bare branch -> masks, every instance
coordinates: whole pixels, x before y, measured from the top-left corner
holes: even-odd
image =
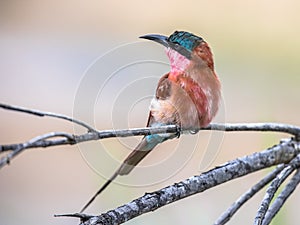
[[[192,195],[198,193],[202,192],[208,189],[236,178],[243,176],[261,169],[280,164],[287,163],[295,157],[299,152],[295,149],[295,141],[291,140],[283,142],[264,151],[240,158],[236,159],[209,171],[170,186],[154,192],[145,194],[145,195],[127,204],[97,216],[91,218],[83,223],[81,225],[98,224],[120,224],[147,212],[151,212],[161,207]]]
[[[179,128],[175,125],[168,125],[166,126],[157,127],[135,128],[130,129],[110,130],[106,130],[93,132],[89,132],[81,135],[73,135],[74,139],[71,143],[69,140],[42,140],[32,145],[26,148],[50,147],[50,146],[63,145],[77,144],[83,142],[94,140],[98,140],[107,138],[120,137],[139,136],[144,135],[164,133],[177,133]],[[292,134],[297,136],[300,135],[300,127],[285,124],[269,123],[252,123],[244,124],[240,123],[234,124],[227,123],[225,124],[211,124],[204,128],[197,128],[200,130],[211,130],[232,132],[235,131],[259,131],[278,132],[282,132]],[[22,143],[20,144],[0,145],[0,152],[14,150],[19,147]],[[181,131],[188,131],[191,129],[185,129]],[[197,130],[197,129],[193,128],[190,130]]]
[[[32,142],[31,140],[27,142],[23,143],[6,145],[0,145],[0,152],[11,151],[15,151],[18,153],[11,153],[11,155],[15,155],[19,154],[19,151],[30,148],[47,147],[61,145],[72,145],[87,141],[104,139],[105,138],[120,137],[124,137],[144,135],[163,133],[178,133],[179,128],[175,125],[170,125],[166,126],[158,127],[137,128],[131,129],[115,130],[93,131],[80,135],[65,134],[73,139],[67,138],[61,139],[49,140],[42,135],[32,139],[37,141]],[[207,130],[230,131],[265,131],[286,132],[292,134],[299,135],[298,129],[300,133],[300,128],[295,126],[281,124],[269,123],[264,124],[262,123],[254,123],[252,124],[212,124],[205,128],[198,129],[200,130]],[[0,159],[1,163],[0,168],[4,165],[8,163],[12,157],[10,155],[10,158],[4,157]],[[189,131],[187,130],[181,130],[184,131]]]
[[[82,213],[75,213],[73,214],[68,214],[54,215],[54,217],[70,217],[79,218],[82,223],[88,220],[89,219],[90,219],[94,216]]]
[[[297,139],[300,138],[300,127],[299,127],[292,125],[277,123],[236,123],[234,124],[226,123],[224,124],[212,124],[207,127],[208,128],[203,128],[203,130],[223,130],[228,132],[231,131],[260,131],[271,132],[269,131],[276,132],[287,133],[296,136]]]
[[[173,133],[177,132],[177,127],[174,125],[168,125],[170,126],[166,126],[154,128],[146,127],[148,128],[138,128],[118,130],[106,130],[95,132],[90,132],[80,135],[71,135],[73,136],[73,140],[71,141],[66,139],[62,140],[41,140],[27,147],[28,148],[48,147],[52,146],[61,145],[70,145],[77,144],[83,142],[108,138],[119,137],[123,137],[136,136],[153,134],[166,133]],[[4,145],[0,146],[0,152],[14,150],[19,147],[22,143],[18,144]]]
[[[57,137],[61,137],[65,138],[62,140],[67,140],[70,142],[74,141],[73,140],[73,136],[67,133],[63,132],[50,132],[52,133],[45,134],[34,138],[22,144],[20,144],[10,153],[4,157],[3,156],[0,160],[0,168],[10,163],[11,159],[18,155],[19,154],[24,150],[27,148],[29,148],[34,145],[34,144],[47,139],[50,138]]]
[[[68,138],[61,139],[49,140],[42,135],[24,143],[5,145],[0,145],[0,152],[11,151],[16,151],[15,153],[11,153],[8,157],[4,157],[0,159],[1,163],[0,168],[7,163],[22,150],[29,148],[47,147],[61,145],[72,145],[87,141],[116,137],[123,137],[164,133],[175,133],[193,130],[196,131],[205,130],[230,131],[268,131],[289,133],[296,136],[296,140],[300,138],[300,127],[284,124],[270,123],[234,124],[211,124],[205,128],[193,128],[180,130],[179,126],[172,125],[150,128],[152,127],[118,130],[114,130],[98,131],[83,122],[64,115],[48,112],[44,112],[37,110],[33,110],[17,106],[14,106],[0,103],[0,107],[4,109],[27,113],[38,116],[45,116],[57,118],[69,121],[87,128],[89,132],[79,135],[67,134],[72,137],[72,139]],[[37,140],[33,142],[32,140]]]
[[[298,169],[294,176],[292,178],[288,183],[283,190],[274,201],[274,202],[271,206],[266,214],[265,218],[263,221],[263,225],[266,225],[270,223],[271,221],[281,208],[289,196],[293,193],[297,186],[300,182],[300,169]]]
[[[30,109],[22,107],[16,106],[0,103],[0,108],[11,110],[19,112],[27,113],[33,115],[43,117],[45,116],[52,117],[69,121],[84,127],[90,131],[96,132],[96,130],[90,126],[83,122],[67,116],[65,115],[49,112],[45,112],[37,110]]]
[[[258,192],[276,177],[279,172],[283,170],[285,166],[282,164],[278,166],[271,172],[265,177],[252,187],[245,193],[235,202],[218,218],[214,224],[215,225],[222,225],[228,222],[234,214],[238,211],[240,207],[244,204],[250,199]]]
[[[204,128],[194,128],[184,129],[180,131],[189,131],[191,130],[196,131],[205,130],[209,130],[228,131],[226,132],[235,131],[268,131],[279,132],[291,134],[297,137],[300,136],[300,127],[295,126],[286,124],[274,123],[238,123],[232,124],[226,123],[228,124],[211,124]],[[69,121],[84,127],[90,132],[98,133],[100,138],[98,138],[102,140],[100,132],[83,122],[70,117],[65,115],[49,112],[42,112],[44,111],[30,109],[18,106],[16,106],[0,103],[0,108],[26,113],[41,117],[45,116],[57,118]],[[130,130],[119,130],[103,131],[105,132],[112,133],[112,135],[107,137],[117,137],[115,136],[124,137],[138,135],[145,135],[149,134],[149,129],[151,133],[174,133],[181,129],[174,125],[167,125],[169,126],[164,126],[162,130],[155,128],[150,128],[142,129],[144,128],[136,129],[132,134]],[[163,130],[166,129],[166,131]]]
[[[299,155],[293,159],[289,164],[288,166],[283,169],[271,183],[269,187],[266,192],[259,209],[255,218],[254,224],[256,225],[260,225],[262,224],[267,211],[274,196],[276,192],[281,185],[296,168],[300,166],[300,155]]]
[[[243,123],[229,124],[231,123],[223,124],[211,124],[204,128],[197,128],[181,129],[175,125],[170,125],[159,127],[153,127],[117,130],[110,130],[98,131],[85,123],[65,115],[48,112],[43,112],[38,110],[34,110],[22,107],[9,105],[0,103],[0,107],[4,109],[27,113],[38,116],[45,116],[57,118],[66,120],[82,126],[88,129],[89,132],[81,135],[72,135],[74,140],[70,141],[69,139],[57,140],[47,140],[43,138],[39,138],[43,136],[35,137],[42,140],[37,141],[33,144],[26,146],[26,148],[51,147],[49,146],[64,145],[75,144],[87,141],[96,140],[107,138],[118,137],[124,137],[144,135],[164,133],[175,133],[193,130],[193,131],[208,130],[225,131],[229,132],[236,131],[264,131],[281,132],[291,134],[297,137],[296,139],[300,138],[300,127],[295,126],[286,124],[274,123]],[[23,142],[18,144],[0,145],[0,153],[6,151],[15,150],[23,146]]]

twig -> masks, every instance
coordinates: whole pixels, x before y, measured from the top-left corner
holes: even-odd
[[[87,214],[79,213],[75,213],[73,214],[62,214],[54,215],[54,217],[73,217],[78,218],[81,220],[81,224],[82,223],[93,217],[93,216]]]
[[[70,141],[68,142],[72,142],[73,140],[73,136],[67,133],[63,132],[50,132],[52,133],[45,134],[34,138],[30,140],[29,141],[19,145],[12,152],[5,156],[0,159],[0,168],[10,163],[11,159],[15,157],[19,154],[24,150],[32,146],[36,143],[49,138],[58,137],[64,137],[64,139]]]
[[[231,218],[238,210],[238,209],[250,199],[259,191],[265,186],[272,180],[276,177],[279,172],[282,171],[285,166],[282,164],[278,166],[271,172],[265,177],[252,187],[245,193],[235,202],[218,218],[214,224],[215,225],[222,225],[228,222]]]
[[[71,141],[65,139],[63,140],[42,140],[35,143],[34,145],[28,146],[28,148],[32,148],[45,147],[61,145],[70,145],[77,144],[83,142],[108,138],[119,137],[123,137],[136,136],[152,134],[167,133],[173,133],[177,132],[177,126],[173,125],[168,125],[170,126],[165,126],[154,128],[149,127],[147,128],[138,128],[118,130],[106,130],[95,132],[90,132],[80,135],[73,135],[73,140]],[[14,150],[23,144],[21,143],[17,144],[4,145],[0,146],[0,152],[9,151]]]
[[[289,140],[281,143],[267,150],[237,159],[204,173],[190,178],[186,180],[152,193],[148,193],[136,200],[100,215],[91,218],[82,224],[86,225],[91,224],[120,224],[125,222],[144,213],[151,212],[161,207],[192,195],[198,193],[202,192],[208,189],[231,180],[248,174],[264,168],[283,163],[288,163],[298,152],[293,146],[293,140]]]
[[[65,115],[48,112],[43,112],[38,110],[34,110],[22,107],[16,106],[0,103],[0,108],[26,113],[38,116],[45,116],[57,118],[66,120],[82,126],[88,129],[89,132],[81,135],[73,135],[73,140],[71,141],[67,139],[59,140],[46,140],[42,138],[40,141],[36,141],[34,144],[26,146],[26,148],[46,147],[59,145],[76,144],[82,142],[107,138],[116,137],[125,137],[143,135],[163,133],[178,133],[178,131],[189,131],[212,130],[232,132],[233,131],[268,131],[288,133],[294,135],[298,140],[300,137],[300,127],[295,126],[286,124],[274,123],[252,123],[244,124],[246,123],[226,124],[211,124],[204,128],[192,128],[180,130],[178,126],[174,125],[170,125],[166,126],[150,128],[149,127],[145,128],[125,129],[121,130],[114,130],[98,131],[93,128],[85,123]],[[0,153],[6,151],[15,150],[23,146],[23,143],[19,143],[21,144],[0,145]],[[43,136],[37,136],[38,139]]]
[[[288,166],[283,169],[271,183],[267,190],[265,195],[259,208],[254,222],[255,225],[261,225],[272,200],[276,192],[281,185],[287,178],[295,169],[295,168],[299,167],[300,163],[300,155],[299,155],[293,159],[289,164]]]
[[[300,136],[300,127],[298,127],[293,125],[277,123],[238,123],[232,124],[229,123],[225,124],[211,124],[204,128],[188,128],[181,131],[185,131],[194,130],[192,131],[208,130],[231,131],[268,131],[279,132],[291,134],[297,137]],[[52,117],[66,120],[74,123],[84,127],[88,129],[88,131],[92,132],[99,133],[98,131],[85,123],[65,115],[49,112],[45,112],[43,111],[30,109],[18,106],[16,106],[0,103],[0,108],[21,112],[43,117],[44,116]],[[171,133],[178,132],[178,127],[174,125],[164,126],[165,130],[166,129]],[[146,134],[142,127],[141,129],[141,133],[136,133],[133,135],[145,135],[149,134],[147,129]],[[116,132],[128,133],[128,136],[132,136],[129,130],[119,130]],[[114,131],[108,131],[113,133]],[[155,128],[152,129],[155,130]]]
[[[212,124],[206,128],[202,128],[205,130],[223,130],[228,132],[231,131],[264,131],[271,132],[269,131],[276,132],[287,133],[296,136],[298,139],[300,136],[300,127],[292,125],[287,124],[275,123],[236,123],[234,124],[227,123],[223,124]]]
[[[266,225],[270,223],[271,221],[281,208],[287,199],[294,191],[297,186],[300,182],[300,170],[299,168],[292,178],[288,183],[283,190],[278,196],[273,203],[266,214],[265,218],[263,222],[263,225]]]
[[[70,117],[65,115],[49,112],[45,112],[37,110],[30,109],[22,107],[16,106],[0,103],[0,108],[6,109],[9,110],[31,114],[37,116],[43,117],[45,116],[57,118],[69,121],[84,127],[89,131],[92,132],[96,132],[96,130],[90,126],[83,122]]]
[[[29,148],[47,147],[61,145],[71,145],[93,140],[97,140],[106,138],[119,137],[126,137],[133,136],[154,134],[163,133],[178,133],[179,128],[175,125],[167,125],[169,126],[155,127],[140,128],[117,130],[113,130],[95,131],[93,128],[89,129],[90,132],[80,135],[76,135],[68,134],[68,136],[72,136],[72,139],[65,139],[47,140],[47,138],[43,138],[44,135],[38,136],[35,139],[38,140],[30,144],[23,143],[6,145],[0,145],[0,152],[10,151],[14,151],[19,152],[21,148],[23,150]],[[295,126],[283,124],[267,123],[262,123],[244,124],[238,123],[240,124],[211,124],[204,128],[198,128],[198,130],[206,130],[231,131],[265,131],[284,132],[296,135],[297,138],[300,134],[300,128]],[[79,124],[83,124],[84,127],[88,126],[81,122],[65,116],[48,113],[48,117],[50,115],[57,118],[63,118],[71,121],[76,121],[75,123]],[[39,114],[39,111],[27,112],[35,115]],[[0,160],[2,163],[2,167],[4,160],[8,162],[6,156]],[[17,110],[22,112],[28,109],[20,108]],[[10,109],[10,106],[4,105],[5,107]],[[184,129],[183,131],[188,131],[191,129]],[[14,155],[19,153],[11,153]],[[197,129],[192,128],[192,130],[197,130]]]

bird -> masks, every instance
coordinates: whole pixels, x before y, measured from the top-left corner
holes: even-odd
[[[157,34],[148,34],[139,37],[164,45],[166,54],[170,62],[170,71],[159,79],[155,95],[150,104],[150,110],[147,125],[147,127],[158,127],[166,125],[176,125],[182,130],[189,130],[192,134],[198,129],[207,126],[215,116],[218,110],[221,97],[221,86],[219,78],[215,71],[214,66],[213,54],[207,42],[201,37],[189,32],[183,31],[174,31],[169,37]],[[143,160],[157,145],[163,142],[180,136],[180,131],[176,134],[152,134],[144,136],[137,146],[127,157],[115,172],[94,195],[86,204],[80,212],[82,213],[95,199],[98,195],[104,191],[107,187],[117,176],[121,176],[129,174],[139,162]]]

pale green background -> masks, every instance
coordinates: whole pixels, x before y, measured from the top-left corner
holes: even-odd
[[[100,78],[107,79],[111,74],[106,72],[106,67],[119,65],[123,58],[143,55],[166,62],[163,48],[153,43],[143,43],[137,36],[150,33],[170,34],[175,30],[188,30],[203,37],[212,47],[217,71],[222,82],[225,107],[221,110],[217,121],[235,122],[279,122],[299,125],[300,103],[299,89],[300,15],[300,2],[295,0],[281,1],[99,1],[0,1],[0,102],[71,115],[74,108],[83,110],[78,116],[100,129],[142,127],[146,124],[148,98],[140,105],[128,113],[127,105],[121,99],[114,101],[102,99],[103,105],[97,103],[92,109],[73,103],[88,68],[96,58],[121,45],[139,41],[140,47],[133,53],[130,48],[118,56],[118,51],[98,70]],[[106,175],[111,174],[119,162],[109,163],[104,159],[99,142],[72,146],[29,150],[13,160],[11,164],[0,170],[0,224],[10,225],[21,224],[78,224],[76,219],[53,218],[53,214],[77,212],[105,180],[100,176],[86,164],[79,150],[90,152],[92,163],[101,165]],[[202,166],[210,168],[240,156],[261,150],[276,143],[286,135],[248,132],[222,134],[216,138],[223,141],[213,164],[199,165],[209,139],[209,132],[204,132],[197,136],[183,136],[181,141],[194,144],[179,146],[173,155],[171,150],[179,143],[178,139],[163,145],[140,165],[130,176],[118,179],[86,212],[95,214],[106,211],[142,195],[199,173]],[[239,196],[267,172],[263,171],[234,181],[178,202],[130,221],[129,224],[210,224]],[[60,121],[0,110],[0,144],[20,143],[44,132],[58,131],[74,132],[72,125]],[[300,195],[296,191],[279,215],[277,224],[298,224]],[[241,209],[230,224],[252,224],[262,192]],[[124,152],[120,141],[131,147],[137,143],[138,138],[103,141],[106,152],[111,153],[119,161],[129,152]],[[153,93],[157,79],[151,79],[145,93],[145,86],[137,85],[128,92],[119,90],[124,99],[139,99]],[[190,148],[195,150],[190,161],[183,168],[173,167],[178,160],[169,163],[165,160],[170,154],[183,159]],[[111,90],[122,82],[126,82],[131,73],[129,69],[122,77],[111,82]],[[155,77],[160,75],[160,70],[166,72],[168,67],[153,66]],[[166,172],[174,169],[176,175],[159,182]],[[122,108],[114,111],[112,117],[108,108],[112,106]],[[155,169],[142,172],[149,165],[154,165]],[[145,66],[134,71],[145,71]],[[95,113],[94,117],[88,116],[91,111]],[[149,66],[146,72],[153,72]],[[114,117],[114,127],[110,124]],[[87,91],[87,103],[90,96]]]

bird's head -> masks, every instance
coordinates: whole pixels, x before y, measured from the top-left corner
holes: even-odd
[[[212,54],[210,49],[207,43],[200,37],[188,32],[182,31],[176,31],[168,37],[162,35],[152,34],[141,36],[140,38],[151,40],[161,44],[167,48],[167,54],[171,62],[171,65],[180,65],[184,60],[186,65],[190,60],[200,61],[197,59],[199,59],[203,62],[213,70],[213,63]]]

